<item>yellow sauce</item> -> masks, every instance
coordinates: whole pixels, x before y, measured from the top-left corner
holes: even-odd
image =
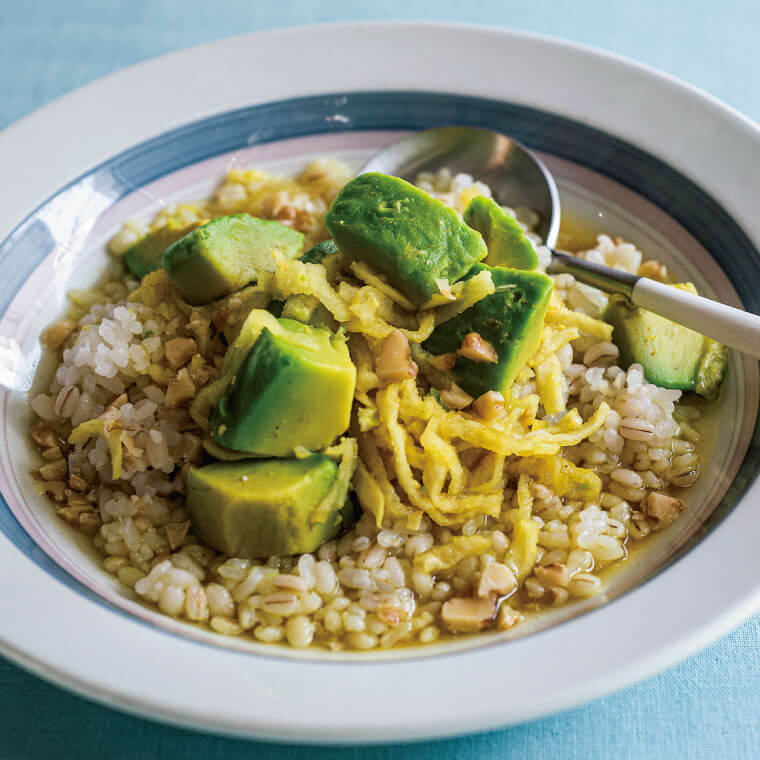
[[[591,219],[575,214],[563,212],[556,248],[572,252],[590,249],[596,246],[598,234],[612,234],[605,229],[601,218]]]

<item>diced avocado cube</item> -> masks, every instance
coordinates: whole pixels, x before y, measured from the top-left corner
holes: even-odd
[[[317,327],[324,327],[330,330],[337,329],[337,323],[325,306],[315,296],[301,295],[294,295],[289,297],[283,306],[280,316],[284,319],[293,319],[303,323]]]
[[[328,494],[338,474],[338,467],[333,460],[323,454],[315,454],[303,459],[253,460],[214,463],[188,472],[186,503],[194,529],[203,541],[229,556],[250,558],[311,552],[352,525],[355,518],[353,501],[349,498],[326,514],[322,523],[312,520],[315,509]]]
[[[705,338],[705,345],[697,373],[695,392],[709,399],[713,398],[717,395],[728,368],[728,361],[729,353],[727,348],[719,342]]]
[[[226,448],[262,456],[290,456],[297,449],[316,451],[328,446],[348,428],[356,375],[343,335],[334,335],[329,329],[307,325],[291,319],[278,319],[276,328],[265,327],[242,363],[211,416],[211,431],[214,438]]]
[[[420,189],[401,179],[377,173],[366,173],[352,180],[340,190],[325,218],[325,224],[343,254],[354,260],[362,261],[383,274],[393,286],[415,305],[421,305],[440,291],[439,279],[453,283],[461,278],[488,253],[481,234],[465,224],[456,212]]]
[[[244,213],[215,218],[176,241],[163,254],[162,265],[170,278],[190,304],[200,305],[228,295],[257,280],[262,273],[275,271],[276,265],[274,253],[278,252],[288,260],[297,257],[303,246],[303,234],[275,221],[260,219]]]
[[[610,301],[603,318],[614,326],[613,339],[620,352],[620,363],[626,368],[635,362],[642,365],[647,381],[661,387],[692,391],[709,398],[715,395],[727,369],[728,363],[728,351],[724,346],[685,327],[644,309],[630,308],[622,303]],[[691,283],[681,283],[673,286],[697,295],[697,288]]]
[[[330,240],[325,240],[315,245],[302,255],[300,259],[303,263],[319,264],[327,257],[340,251],[334,241]]]
[[[198,226],[197,224],[183,224],[171,219],[166,225],[148,233],[128,249],[124,255],[125,264],[134,275],[141,279],[147,274],[160,268],[163,254],[167,247],[187,234]]]
[[[423,344],[424,349],[436,355],[457,352],[466,334],[475,332],[492,345],[498,357],[498,362],[476,361],[458,355],[452,373],[457,383],[470,394],[476,397],[490,390],[506,393],[519,371],[538,348],[544,321],[552,290],[552,281],[544,274],[497,267],[489,267],[479,264],[472,269],[470,276],[486,269],[490,271],[496,291],[457,316],[441,324]]]
[[[488,254],[483,263],[490,266],[511,268],[532,271],[538,267],[538,259],[535,250],[517,221],[492,199],[477,195],[468,205],[463,216],[466,223],[481,233],[487,244]]]

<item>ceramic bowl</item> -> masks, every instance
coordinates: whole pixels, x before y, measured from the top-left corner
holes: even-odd
[[[30,473],[37,462],[27,434],[30,417],[27,397],[40,363],[39,334],[64,308],[66,290],[92,284],[107,263],[104,244],[128,217],[149,218],[165,203],[205,196],[228,168],[250,166],[291,173],[316,156],[333,155],[357,167],[374,151],[408,131],[443,124],[470,124],[504,131],[541,153],[558,180],[564,210],[634,242],[708,295],[755,312],[760,308],[760,222],[755,214],[760,133],[756,126],[708,96],[641,66],[592,50],[528,35],[464,27],[403,24],[358,24],[301,28],[237,38],[167,56],[102,79],[36,112],[0,134],[0,160],[9,190],[0,209],[0,594],[0,650],[29,669],[77,692],[148,717],[232,734],[313,742],[385,741],[446,735],[505,725],[567,707],[640,679],[705,645],[760,605],[760,522],[756,518],[760,489],[755,480],[760,459],[757,362],[732,354],[730,371],[707,429],[704,478],[690,491],[688,511],[608,580],[601,596],[554,610],[507,634],[468,637],[436,645],[368,654],[303,652],[261,645],[246,637],[226,638],[159,614],[138,601],[104,572],[88,541],[73,533],[56,517]]]

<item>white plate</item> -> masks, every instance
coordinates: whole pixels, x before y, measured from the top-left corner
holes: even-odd
[[[757,364],[734,356],[706,475],[689,512],[606,590],[615,603],[577,605],[533,627],[568,619],[561,624],[511,641],[471,638],[448,647],[384,656],[301,655],[214,635],[158,615],[126,596],[34,493],[23,394],[37,360],[36,335],[59,307],[65,288],[89,281],[105,260],[101,243],[130,214],[148,214],[156,201],[196,195],[232,161],[286,169],[325,151],[357,161],[393,137],[391,131],[450,121],[499,126],[547,153],[569,206],[603,211],[611,228],[629,236],[713,295],[757,309],[760,277],[756,207],[760,133],[752,123],[701,93],[643,67],[588,49],[520,34],[462,27],[400,24],[352,24],[294,29],[238,38],[167,56],[98,81],[38,111],[0,134],[0,164],[16,184],[0,209],[0,383],[0,493],[0,648],[11,657],[44,677],[108,704],[161,720],[224,732],[294,741],[348,742],[397,740],[453,734],[505,725],[573,705],[644,677],[705,645],[760,605],[760,521],[755,519],[760,487],[752,483],[757,456]],[[680,557],[665,569],[664,558],[678,549]]]

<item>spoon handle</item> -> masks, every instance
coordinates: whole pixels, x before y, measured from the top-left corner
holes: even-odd
[[[647,309],[709,337],[731,348],[737,349],[756,358],[760,358],[760,316],[696,295],[674,288],[648,278],[640,277],[633,290],[631,299],[634,305]]]
[[[609,293],[621,295],[632,305],[646,309],[756,358],[760,358],[760,316],[699,296],[669,286],[645,277],[635,275],[581,259],[566,253],[552,251],[552,262],[547,270],[551,274],[570,273],[579,281]]]

